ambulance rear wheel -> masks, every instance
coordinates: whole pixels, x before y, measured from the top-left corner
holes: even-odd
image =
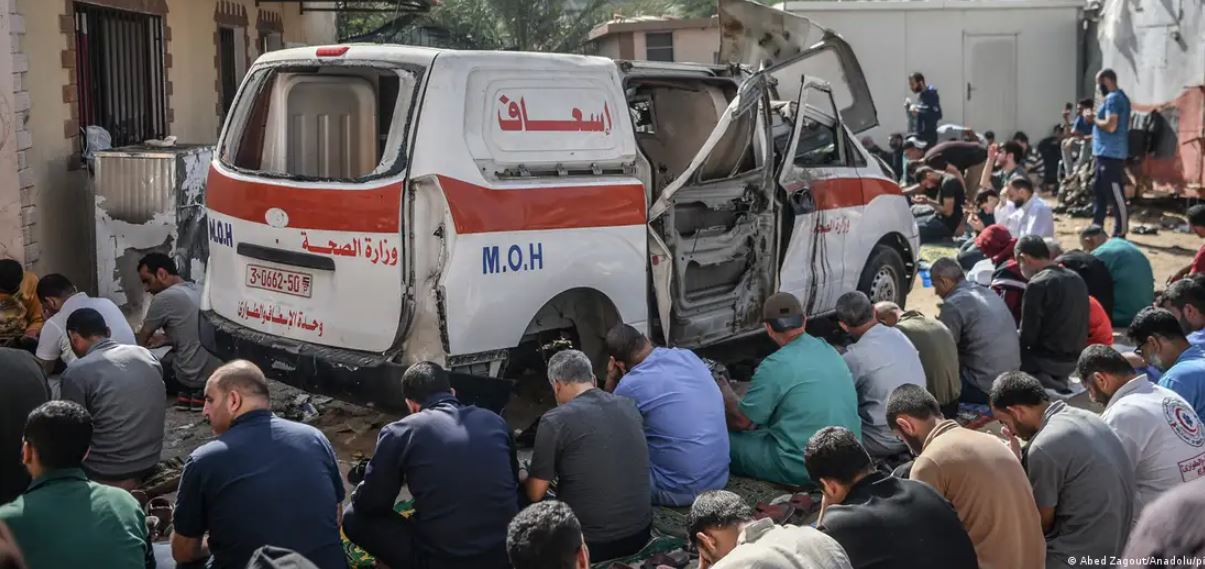
[[[889,246],[880,244],[874,248],[864,268],[858,284],[858,289],[869,297],[872,303],[887,301],[894,302],[902,307],[905,303],[905,269],[904,262],[899,252]]]

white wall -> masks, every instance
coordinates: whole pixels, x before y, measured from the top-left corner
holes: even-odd
[[[1017,34],[1017,126],[1035,142],[1046,135],[1058,120],[1064,103],[1076,100],[1078,47],[1077,34],[1080,1],[1072,0],[929,0],[903,2],[788,2],[785,9],[807,17],[841,34],[852,45],[862,65],[876,104],[880,126],[869,133],[884,145],[888,134],[908,130],[903,108],[904,97],[916,98],[907,90],[906,75],[919,70],[940,92],[944,117],[942,123],[963,124],[967,79],[964,75],[964,37],[968,34]],[[989,125],[966,125],[981,131],[999,128]],[[998,138],[1008,135],[997,131]]]
[[[1170,3],[1157,0],[1106,0],[1103,6],[1098,32],[1102,55],[1102,66],[1114,69],[1118,76],[1119,85],[1134,102],[1144,104],[1162,104],[1179,97],[1185,88],[1205,84],[1205,5],[1199,0],[1182,0]]]

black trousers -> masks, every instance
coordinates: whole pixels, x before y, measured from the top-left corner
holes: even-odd
[[[587,540],[591,564],[603,561],[629,556],[637,553],[649,542],[651,534],[651,525],[628,537],[606,542]]]
[[[473,557],[455,558],[438,558],[417,543],[413,523],[399,515],[368,516],[360,515],[350,503],[343,512],[343,530],[351,541],[392,569],[509,569],[510,565],[506,555],[505,544],[501,544],[497,550]]]
[[[1112,236],[1125,236],[1128,232],[1128,213],[1124,199],[1125,161],[1121,159],[1096,156],[1095,176],[1093,185],[1094,193],[1094,206],[1093,223],[1103,228],[1109,205],[1113,206],[1115,224]]]

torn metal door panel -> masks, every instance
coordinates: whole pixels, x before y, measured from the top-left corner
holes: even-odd
[[[173,148],[129,147],[95,153],[95,233],[97,281],[98,294],[114,301],[135,324],[141,321],[149,301],[137,274],[137,262],[150,252],[162,252],[174,258],[181,274],[186,279],[201,283],[204,278],[209,239],[228,240],[233,238],[226,228],[218,228],[210,234],[203,206],[205,182],[212,155],[212,146],[182,146]]]
[[[777,271],[777,209],[772,198],[774,190],[773,175],[765,160],[769,138],[764,82],[758,79],[744,85],[686,172],[668,186],[650,212],[653,281],[662,331],[672,345],[699,346],[751,330],[760,322],[760,307],[765,297],[775,291]]]
[[[824,79],[832,85],[842,120],[856,134],[877,126],[877,112],[862,68],[852,48],[840,35],[806,18],[745,0],[719,0],[719,21],[721,32],[720,62],[743,65],[755,71],[763,69],[777,80],[774,100],[794,101],[798,99],[804,77]]]

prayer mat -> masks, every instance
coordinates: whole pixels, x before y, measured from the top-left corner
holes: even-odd
[[[376,565],[374,558],[358,546],[350,541],[340,528],[340,536],[342,545],[348,564],[349,569],[374,569]],[[406,518],[410,517],[415,513],[413,500],[407,500],[395,504],[394,511]]]

